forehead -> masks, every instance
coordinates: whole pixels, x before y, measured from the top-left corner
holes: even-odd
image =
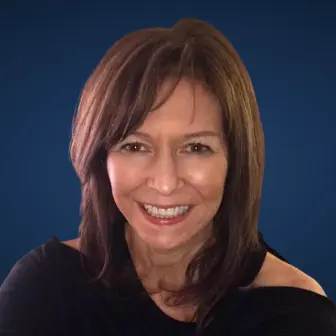
[[[192,82],[186,79],[182,79],[178,83],[176,87],[167,100],[158,108],[149,114],[139,129],[148,132],[159,132],[161,135],[167,132],[172,133],[184,133],[193,131],[212,130],[221,133],[222,129],[221,107],[216,98],[200,84],[196,82]],[[171,89],[172,81],[167,79],[160,88],[157,95],[157,101],[164,99]]]

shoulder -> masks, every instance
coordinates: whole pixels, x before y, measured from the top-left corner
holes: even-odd
[[[313,291],[304,288],[300,287],[288,286],[269,286],[250,288],[239,291],[232,296],[228,305],[227,301],[223,306],[219,305],[213,316],[213,321],[211,325],[211,335],[220,335],[219,331],[228,326],[230,333],[241,336],[248,336],[252,335],[265,336],[278,336],[282,335],[287,336],[329,336],[336,335],[336,307],[327,297],[320,295]]]
[[[299,269],[292,265],[281,260],[272,254],[267,252],[265,260],[263,265],[258,275],[252,285],[252,287],[291,287],[305,290],[310,291],[323,296],[327,296],[321,285],[313,278]]]
[[[22,285],[26,285],[31,283],[30,279],[36,281],[39,277],[42,281],[42,279],[49,274],[49,270],[51,263],[52,259],[52,250],[50,251],[50,247],[51,241],[47,243],[30,251],[26,254],[19,260],[13,266],[1,287],[1,292],[12,286],[17,283],[22,283]]]
[[[13,267],[4,281],[0,288],[0,332],[5,329],[9,329],[19,332],[22,330],[30,331],[35,330],[35,323],[39,324],[39,328],[43,328],[43,322],[50,324],[61,310],[55,306],[62,303],[61,297],[65,298],[70,291],[70,288],[74,288],[71,283],[70,270],[75,263],[70,261],[68,248],[64,248],[56,238],[50,240],[41,246],[32,250],[22,257]],[[54,314],[55,310],[59,312]]]
[[[51,286],[55,289],[55,284],[60,284],[59,280],[61,279],[66,280],[71,278],[63,276],[69,274],[70,269],[72,275],[81,271],[80,253],[66,244],[61,243],[55,236],[42,245],[33,249],[26,254],[18,261],[14,265],[0,288],[0,293],[2,293],[10,288],[17,286],[19,290],[28,286],[40,291],[44,288]]]
[[[40,246],[31,250],[15,263],[0,288],[0,298],[9,293],[14,293],[19,291],[23,291],[29,288],[30,291],[35,290],[41,292],[49,286],[53,286],[66,272],[74,263],[71,260],[71,250],[64,246],[56,238],[52,238]]]
[[[326,297],[324,290],[316,280],[297,268],[283,261],[268,252],[264,263],[254,282],[248,287],[243,288],[232,295],[229,305],[218,306],[213,325],[214,330],[220,330],[226,325],[230,325],[230,329],[236,334],[242,336],[256,335],[261,336],[276,336],[280,335],[293,336],[301,335],[306,336],[327,336],[336,335],[336,305]]]
[[[72,249],[78,251],[80,250],[80,240],[79,238],[75,238],[75,239],[64,241],[62,243]]]

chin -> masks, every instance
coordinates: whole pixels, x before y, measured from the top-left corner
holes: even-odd
[[[143,240],[147,246],[153,249],[158,250],[167,251],[176,249],[184,245],[187,242],[184,240],[177,240],[176,237],[158,236],[152,235],[149,237],[144,237]]]

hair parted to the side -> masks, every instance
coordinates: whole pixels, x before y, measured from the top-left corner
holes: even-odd
[[[168,77],[176,79],[170,94],[181,78],[187,78],[202,85],[217,98],[222,107],[223,131],[227,142],[229,167],[222,202],[213,222],[214,243],[206,244],[188,267],[185,288],[178,293],[182,301],[195,301],[198,306],[196,321],[201,325],[213,306],[240,278],[245,255],[258,244],[258,218],[264,170],[264,137],[254,90],[248,73],[239,56],[222,33],[207,23],[193,19],[183,19],[171,28],[160,28],[144,29],[128,34],[113,45],[96,68],[84,87],[74,121],[70,152],[72,162],[81,182],[82,190],[80,237],[81,250],[97,269],[97,277],[107,285],[116,282],[123,269],[122,238],[125,220],[114,202],[106,166],[106,159],[109,148],[140,126],[149,113],[165,102],[169,95],[162,102],[156,102],[158,88]],[[194,280],[194,274],[198,274],[198,281]]]

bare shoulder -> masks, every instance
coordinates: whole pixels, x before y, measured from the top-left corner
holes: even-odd
[[[268,252],[261,270],[252,285],[252,287],[284,286],[291,287],[295,287],[307,290],[314,292],[323,296],[327,296],[325,292],[321,286],[316,280],[299,269],[281,260],[275,256]]]
[[[80,240],[79,238],[75,238],[75,239],[64,241],[62,241],[62,245],[63,244],[73,249],[78,250],[80,249],[79,242],[80,244]]]

